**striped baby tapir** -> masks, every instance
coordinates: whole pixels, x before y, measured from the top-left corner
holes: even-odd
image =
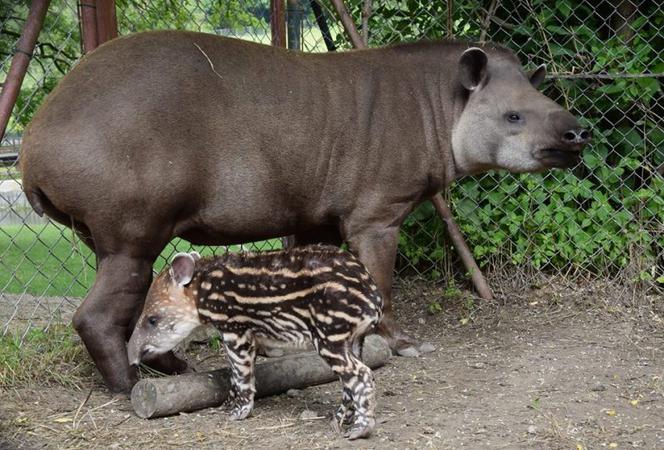
[[[227,403],[233,420],[243,419],[250,415],[254,404],[255,387],[254,368],[257,346],[287,343],[301,345],[311,342],[319,354],[339,377],[343,385],[342,403],[333,416],[332,425],[338,431],[348,424],[347,438],[354,439],[369,436],[375,425],[375,400],[373,376],[370,369],[360,359],[364,336],[379,322],[382,315],[383,301],[376,285],[365,267],[352,254],[331,246],[311,246],[282,251],[251,253],[230,253],[220,257],[201,259],[197,253],[180,253],[174,256],[170,265],[153,282],[148,292],[144,308],[128,344],[128,355],[130,364],[138,364],[144,356],[168,352],[200,325],[212,323],[220,332],[231,369],[231,387]]]

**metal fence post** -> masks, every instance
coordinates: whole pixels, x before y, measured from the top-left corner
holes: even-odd
[[[3,138],[12,110],[14,106],[35,47],[50,1],[51,0],[34,0],[30,7],[30,11],[20,38],[16,46],[15,51],[9,71],[2,87],[2,92],[0,95],[0,140]]]
[[[298,50],[302,50],[302,21],[303,9],[299,0],[287,0],[287,24],[288,36],[287,45],[289,49]]]

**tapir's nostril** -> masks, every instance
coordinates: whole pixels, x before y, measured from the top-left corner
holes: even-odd
[[[573,142],[576,138],[576,133],[572,131],[568,131],[564,133],[564,136],[563,136],[566,141]]]
[[[591,133],[585,129],[580,128],[576,129],[572,129],[564,132],[563,136],[563,140],[568,143],[573,144],[584,144],[590,141],[591,137]]]

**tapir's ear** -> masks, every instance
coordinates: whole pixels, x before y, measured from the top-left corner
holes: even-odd
[[[192,258],[193,258],[195,262],[199,261],[201,258],[201,254],[196,251],[192,251],[189,253]]]
[[[468,90],[473,91],[485,80],[487,73],[487,64],[488,60],[485,52],[479,48],[475,47],[471,47],[464,51],[459,60],[459,79],[461,84]]]
[[[184,253],[178,253],[173,257],[169,271],[172,278],[179,286],[183,286],[187,284],[192,280],[194,272],[195,260],[190,254]]]
[[[531,84],[537,89],[544,80],[546,76],[546,66],[547,65],[543,64],[538,67],[530,74],[529,79]]]

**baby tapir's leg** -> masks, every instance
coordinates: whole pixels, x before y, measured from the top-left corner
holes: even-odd
[[[225,332],[222,336],[229,363],[231,370],[231,386],[228,399],[226,403],[230,408],[230,420],[242,420],[249,416],[254,406],[255,384],[254,366],[256,354],[256,342],[252,333],[248,330],[241,334]]]
[[[343,386],[342,404],[335,414],[333,421],[333,427],[338,430],[346,422],[352,422],[352,426],[346,435],[349,439],[368,437],[375,426],[375,420],[374,416],[375,406],[373,376],[370,369],[351,352],[348,344],[344,342],[336,343],[325,340],[318,340],[316,346],[321,356],[331,367],[334,372],[339,376]]]

